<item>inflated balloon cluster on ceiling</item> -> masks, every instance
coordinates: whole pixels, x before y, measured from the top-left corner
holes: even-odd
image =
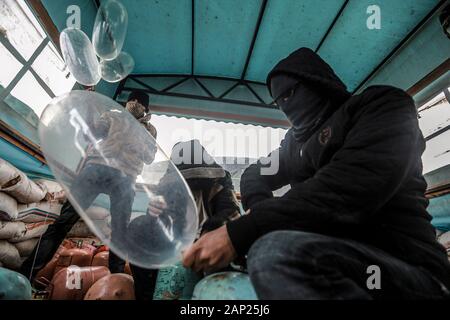
[[[70,71],[79,83],[86,86],[93,86],[97,84],[101,78],[108,82],[114,83],[123,79],[132,72],[134,65],[134,60],[127,52],[121,52],[127,31],[128,21],[128,14],[123,4],[116,0],[103,1],[98,10],[95,21],[92,36],[92,42],[84,32],[77,28],[72,27],[64,29],[61,33],[60,38],[60,45],[63,57]],[[100,63],[97,57],[97,55],[100,59]]]

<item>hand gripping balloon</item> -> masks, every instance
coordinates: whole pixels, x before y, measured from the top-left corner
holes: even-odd
[[[133,264],[146,268],[156,268],[173,264],[181,258],[181,251],[193,242],[198,228],[198,221],[194,200],[186,183],[175,166],[160,148],[146,129],[145,124],[137,120],[124,108],[112,99],[94,92],[75,90],[52,101],[43,112],[39,129],[40,141],[48,164],[56,178],[62,185],[71,203],[92,231],[109,246],[114,253]],[[106,214],[99,217],[93,207],[100,208]],[[148,208],[159,208],[158,215]]]

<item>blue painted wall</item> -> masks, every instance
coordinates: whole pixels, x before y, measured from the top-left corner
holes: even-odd
[[[67,8],[71,5],[75,5],[79,6],[81,15],[81,29],[91,38],[97,9],[95,5],[93,0],[42,0],[42,2],[54,23],[60,32],[66,28],[66,22],[69,15],[67,12]]]

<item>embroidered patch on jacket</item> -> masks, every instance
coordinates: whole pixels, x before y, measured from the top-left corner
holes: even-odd
[[[319,142],[323,145],[327,144],[330,139],[332,135],[332,132],[331,127],[327,127],[323,129],[322,129],[318,137]]]

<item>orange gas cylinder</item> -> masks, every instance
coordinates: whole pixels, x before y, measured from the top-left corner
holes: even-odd
[[[61,270],[57,273],[56,273],[47,289],[49,293],[49,300],[82,300],[89,288],[100,279],[110,274],[109,270],[105,267],[101,266],[93,267],[81,267],[71,266]]]
[[[105,251],[109,251],[109,247],[105,245],[102,245],[96,249],[96,253],[102,252]]]
[[[61,244],[51,260],[40,270],[38,272],[35,277],[34,284],[35,287],[40,288],[47,286],[51,281],[55,273],[55,271],[60,254],[64,251],[75,247],[75,243],[68,240],[64,240],[62,244]]]
[[[107,251],[101,251],[95,255],[92,261],[92,266],[103,266],[108,267],[109,265],[109,252]]]
[[[52,260],[45,265],[45,267],[38,271],[38,272],[35,277],[33,285],[37,288],[39,289],[43,288],[49,284],[53,278],[57,263],[57,258],[52,258]]]
[[[91,266],[93,256],[91,251],[83,249],[76,248],[69,249],[63,250],[60,254],[58,258],[57,263],[55,270],[55,274],[59,272],[60,270],[69,266],[74,265],[80,267],[84,267]]]
[[[86,294],[84,300],[135,300],[134,289],[134,285],[133,278],[129,275],[122,273],[117,273],[115,274],[111,274],[104,277],[99,280],[92,285]]]

